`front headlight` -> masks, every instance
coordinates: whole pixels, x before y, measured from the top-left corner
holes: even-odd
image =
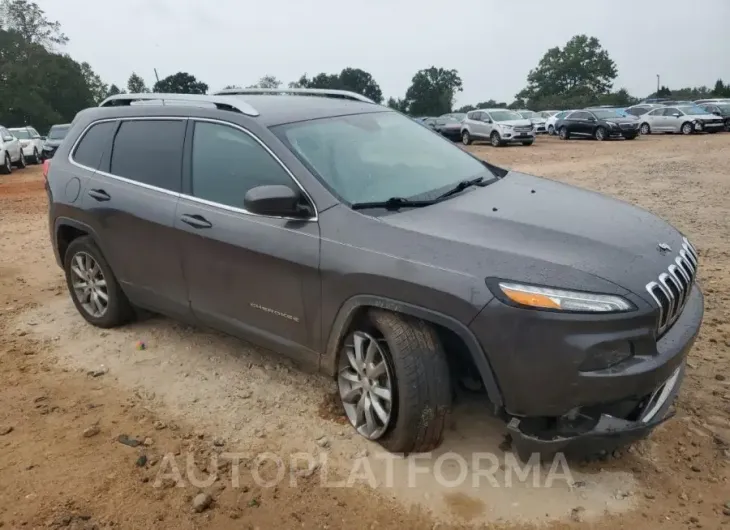
[[[502,125],[500,126],[504,129],[510,130],[514,128],[513,127],[512,125],[508,125],[504,124],[506,125]]]
[[[514,303],[532,308],[580,312],[595,312],[599,313],[632,311],[635,307],[631,302],[620,296],[565,290],[506,282],[500,282],[499,287],[504,295]]]

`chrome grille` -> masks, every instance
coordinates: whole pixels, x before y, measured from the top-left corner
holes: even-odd
[[[533,130],[533,127],[531,126],[519,126],[515,127],[515,129],[516,132],[529,132]]]
[[[620,123],[620,128],[626,130],[636,129],[636,124],[630,123],[622,123],[621,125]]]
[[[659,307],[658,333],[661,334],[673,324],[679,316],[691,292],[692,286],[695,279],[698,267],[698,255],[696,250],[687,239],[683,238],[682,248],[672,264],[668,266],[667,271],[659,275],[658,279],[647,284],[646,288]]]

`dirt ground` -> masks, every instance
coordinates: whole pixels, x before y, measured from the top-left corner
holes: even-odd
[[[352,433],[332,403],[333,383],[322,376],[300,372],[288,361],[239,340],[153,316],[120,329],[104,331],[88,326],[73,309],[50,247],[42,175],[36,166],[0,179],[0,528],[168,528],[172,529],[283,528],[554,528],[730,528],[730,205],[730,134],[701,136],[649,136],[630,142],[561,141],[541,137],[532,148],[475,146],[468,149],[498,165],[559,180],[606,193],[651,210],[684,231],[699,249],[701,260],[699,279],[706,297],[705,321],[691,357],[676,416],[647,439],[598,463],[568,462],[568,473],[550,483],[546,466],[527,480],[513,479],[510,454],[502,449],[504,426],[488,416],[480,398],[463,398],[456,406],[443,448],[419,461],[414,457],[387,460],[378,448]],[[476,452],[487,452],[499,462],[492,481],[453,480],[461,472],[455,454],[469,462]],[[423,467],[415,477],[409,475],[416,464]]]

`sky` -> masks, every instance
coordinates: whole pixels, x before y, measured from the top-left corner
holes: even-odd
[[[48,17],[59,21],[70,42],[62,49],[79,62],[88,61],[105,82],[123,87],[132,71],[142,76],[150,87],[155,82],[155,67],[161,78],[183,70],[209,85],[211,92],[230,84],[245,86],[255,83],[262,75],[272,74],[285,83],[298,79],[302,74],[337,73],[347,66],[370,71],[387,97],[403,97],[416,71],[433,66],[457,70],[465,88],[457,97],[457,106],[491,99],[510,102],[526,84],[526,76],[550,47],[563,46],[574,35],[581,33],[597,37],[619,67],[614,89],[625,88],[639,98],[655,91],[658,73],[662,84],[674,88],[714,84],[719,77],[730,83],[730,0],[697,0],[689,4],[682,0],[521,0],[461,0],[451,3],[441,0],[178,0],[36,0]]]

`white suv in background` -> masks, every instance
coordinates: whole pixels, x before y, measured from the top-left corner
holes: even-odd
[[[25,126],[27,127],[15,128],[8,129],[20,142],[23,153],[26,160],[29,160],[36,164],[42,163],[43,139],[39,133],[32,126]]]
[[[11,173],[13,164],[20,168],[24,168],[26,164],[19,140],[15,137],[4,127],[0,126],[0,173],[5,174]]]
[[[521,143],[526,146],[532,145],[535,138],[535,130],[530,120],[524,118],[516,112],[502,108],[500,109],[481,109],[469,112],[462,123],[461,134],[463,143],[467,145],[477,140],[487,140],[495,147],[503,146],[509,143]]]
[[[549,135],[553,135],[557,134],[556,129],[555,131],[555,126],[558,120],[562,119],[575,110],[568,110],[564,111],[560,111],[546,119],[546,130]]]

